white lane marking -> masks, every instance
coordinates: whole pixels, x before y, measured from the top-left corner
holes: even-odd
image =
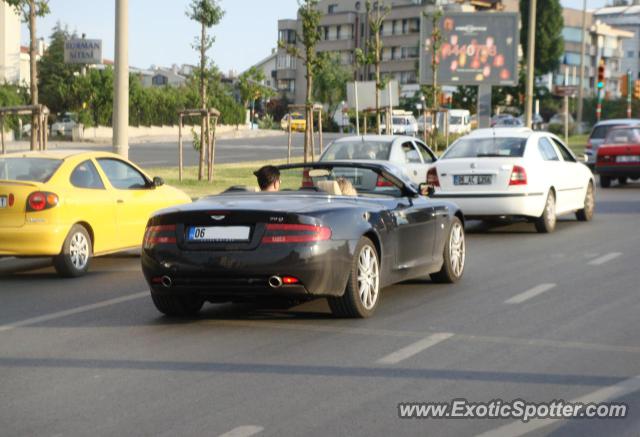
[[[613,252],[604,255],[592,260],[587,264],[595,266],[601,265],[617,258],[623,254],[619,252]]]
[[[522,293],[516,295],[504,301],[504,303],[509,304],[518,304],[528,300],[552,289],[556,287],[556,284],[552,283],[545,283],[534,287]]]
[[[617,384],[598,390],[567,402],[571,403],[599,403],[620,398],[630,393],[640,390],[640,375],[622,381]],[[557,419],[533,419],[526,423],[520,421],[511,423],[478,435],[476,437],[506,437],[504,436],[514,437],[521,436],[531,432],[557,423],[566,419]]]
[[[248,437],[260,433],[265,429],[263,427],[251,425],[246,425],[244,426],[240,426],[220,435],[219,437]]]
[[[70,309],[31,318],[4,325],[0,325],[0,332],[8,331],[17,328],[36,324],[90,311],[122,303],[149,296],[149,291],[144,291],[99,302],[92,304],[85,305]]]
[[[436,333],[394,352],[382,358],[377,361],[378,364],[396,364],[421,352],[428,348],[437,344],[453,336],[454,333]]]

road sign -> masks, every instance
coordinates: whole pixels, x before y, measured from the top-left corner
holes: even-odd
[[[102,64],[102,40],[96,39],[83,39],[70,39],[65,41],[64,48],[64,62],[67,64]]]
[[[440,85],[517,85],[518,79],[519,14],[515,13],[481,12],[471,13],[445,13],[440,21],[440,27],[442,42],[438,56],[437,80]],[[432,84],[432,22],[430,17],[423,17],[421,25],[420,64],[420,84]]]
[[[556,85],[554,89],[554,94],[560,96],[567,96],[572,97],[578,94],[578,88],[577,86],[557,85]]]

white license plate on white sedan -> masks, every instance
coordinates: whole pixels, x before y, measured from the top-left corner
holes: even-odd
[[[187,237],[188,241],[217,242],[245,242],[249,241],[250,233],[250,227],[246,226],[215,226],[213,227],[189,227],[188,230]]]
[[[0,196],[0,208],[6,208],[7,204],[7,197],[5,196]]]
[[[489,185],[492,183],[492,179],[491,175],[453,175],[453,181],[454,185]]]
[[[616,157],[616,162],[626,163],[635,162],[640,162],[640,155],[621,155]]]

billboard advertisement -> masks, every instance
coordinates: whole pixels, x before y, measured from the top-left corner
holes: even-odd
[[[436,57],[437,63],[437,83],[443,85],[485,85],[508,86],[517,85],[518,78],[519,15],[515,13],[473,12],[475,13],[445,13],[440,21],[440,29],[442,37],[440,50]],[[423,17],[421,27],[420,56],[420,84],[432,84],[432,20],[428,17]]]
[[[357,108],[361,111],[375,109],[376,81],[367,81],[365,82],[357,82],[357,94],[355,87],[356,83],[352,82],[347,83],[347,102],[350,108]],[[399,106],[399,98],[400,88],[397,80],[390,80],[385,88],[379,91],[380,107],[384,108],[390,105],[394,107]],[[356,101],[356,94],[357,96],[357,104]]]

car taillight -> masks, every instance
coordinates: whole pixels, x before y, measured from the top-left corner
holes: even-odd
[[[332,234],[331,229],[327,227],[301,224],[266,224],[266,234],[262,239],[262,243],[303,243],[330,240]]]
[[[522,167],[514,164],[510,179],[509,186],[522,185],[527,185],[527,177],[525,169]]]
[[[376,187],[392,187],[394,186],[392,182],[385,178],[381,175],[378,175],[376,183]]]
[[[313,184],[312,178],[311,180],[309,169],[306,169],[303,171],[302,182],[301,186],[304,187],[311,187],[315,186]]]
[[[434,166],[428,170],[427,175],[426,181],[427,185],[429,185],[435,187],[440,187],[439,177],[438,176],[437,170]]]
[[[296,284],[299,283],[299,279],[291,276],[283,276],[282,279],[283,284],[286,285]]]
[[[176,224],[173,225],[163,225],[151,226],[147,227],[144,238],[143,247],[147,249],[160,244],[176,244]]]
[[[53,193],[47,192],[35,192],[30,194],[27,200],[27,212],[35,212],[44,210],[52,208],[58,205],[59,199],[57,195]]]

